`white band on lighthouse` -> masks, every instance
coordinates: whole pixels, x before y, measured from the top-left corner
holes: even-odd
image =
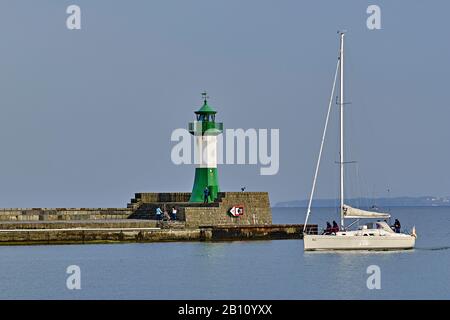
[[[195,137],[195,163],[201,168],[217,168],[217,136],[213,135],[199,135]]]

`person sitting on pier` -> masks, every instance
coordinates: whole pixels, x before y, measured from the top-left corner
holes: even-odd
[[[401,227],[400,221],[397,219],[395,219],[394,226],[393,225],[395,233],[400,233]]]
[[[173,221],[177,220],[177,210],[175,206],[173,206],[172,209],[172,214],[171,212],[172,216],[172,220],[175,220]]]
[[[332,227],[330,223],[330,222],[327,221],[326,224],[327,225],[325,230],[324,230],[322,234],[329,235],[330,235],[332,231]]]
[[[157,207],[156,212],[156,216],[157,220],[161,220],[162,219],[162,215],[163,213],[160,207]]]
[[[339,231],[340,229],[337,223],[335,222],[337,221],[333,221],[333,224],[331,232],[334,233],[340,232]]]
[[[166,221],[170,221],[171,219],[171,218],[167,210],[168,209],[164,209],[164,216],[163,220]]]

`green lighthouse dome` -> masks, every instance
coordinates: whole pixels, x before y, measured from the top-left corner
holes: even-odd
[[[195,114],[200,115],[215,114],[217,113],[212,107],[208,105],[207,99],[205,97],[203,106],[197,111],[195,111]]]
[[[189,123],[189,130],[191,134],[196,135],[218,135],[222,133],[223,129],[223,123],[219,123],[215,122],[215,117],[217,112],[208,104],[206,92],[202,93],[204,101],[202,106],[199,110],[194,112],[196,115],[196,121]]]

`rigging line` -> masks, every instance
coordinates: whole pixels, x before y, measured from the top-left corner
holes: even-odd
[[[363,196],[361,184],[361,179],[360,175],[359,164],[357,164],[356,167],[356,183],[357,187],[356,187],[358,194],[358,202],[359,208],[362,208],[362,200]]]
[[[340,59],[338,59],[334,78],[331,95],[330,97],[328,109],[325,124],[321,142],[320,149],[316,165],[316,167],[312,187],[307,210],[306,217],[303,229],[303,233],[305,233],[306,228],[308,220],[311,210],[312,201],[316,185],[316,182],[320,165],[323,148],[327,130],[330,115],[333,102],[334,93],[336,85],[338,72],[340,63]]]

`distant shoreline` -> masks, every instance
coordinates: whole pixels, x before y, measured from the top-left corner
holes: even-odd
[[[422,197],[404,197],[382,198],[375,198],[371,199],[367,198],[355,198],[346,200],[346,204],[353,206],[367,208],[375,207],[378,208],[401,207],[450,207],[450,197],[444,197],[424,196]],[[278,202],[273,206],[274,208],[287,207],[291,207],[306,208],[308,205],[308,200],[295,200],[291,201],[286,201]],[[337,207],[339,202],[337,199],[319,199],[313,200],[312,207],[319,207],[330,208]]]
[[[388,208],[393,208],[442,208],[450,208],[450,205],[416,205],[418,206],[410,205],[393,205]],[[307,206],[280,206],[276,205],[271,207],[272,209],[285,208],[292,208],[307,209]],[[319,208],[334,209],[338,207],[334,206],[312,206],[315,208]],[[360,207],[364,209],[368,209],[370,208],[364,207]],[[386,209],[386,206],[382,208]]]

